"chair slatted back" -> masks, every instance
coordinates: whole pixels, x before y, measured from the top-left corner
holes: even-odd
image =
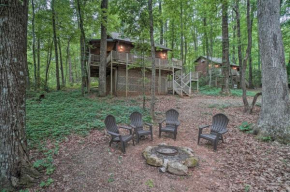
[[[219,132],[227,129],[227,127],[229,120],[226,115],[222,114],[215,114],[217,115],[213,116],[212,127],[213,128],[211,128],[213,132]]]
[[[166,126],[169,127],[175,127],[175,126],[178,121],[179,114],[175,109],[171,109],[167,111],[166,114]]]
[[[131,124],[137,127],[135,128],[138,130],[143,130],[143,125],[142,114],[138,112],[133,112],[130,116]]]
[[[105,119],[105,125],[107,130],[112,132],[120,134],[119,133],[119,132],[116,122],[115,117],[111,115],[108,115]]]

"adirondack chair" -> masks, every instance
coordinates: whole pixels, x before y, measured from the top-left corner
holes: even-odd
[[[142,114],[138,112],[133,112],[130,116],[131,123],[130,126],[134,128],[134,132],[136,136],[137,140],[137,143],[139,143],[140,136],[151,135],[151,140],[153,140],[153,138],[152,125],[148,123],[143,123],[142,116]],[[148,126],[149,128],[149,130],[145,130],[143,129],[144,125]]]
[[[217,147],[219,140],[223,140],[221,141],[224,142],[223,138],[223,134],[224,134],[228,131],[227,128],[227,127],[229,120],[226,115],[222,114],[215,114],[217,115],[213,116],[212,123],[212,125],[208,125],[202,126],[199,127],[198,144],[199,144],[201,138],[211,141],[213,144],[214,151],[215,150],[217,150]],[[210,133],[208,134],[204,134],[202,133],[204,128],[210,128]]]
[[[130,127],[122,126],[117,126],[116,121],[114,116],[110,115],[108,115],[105,119],[105,124],[107,131],[107,133],[111,135],[111,139],[109,145],[110,147],[113,142],[120,142],[121,144],[121,148],[123,153],[125,153],[126,152],[125,147],[126,143],[127,143],[131,140],[133,141],[133,145],[135,145],[132,133],[132,129]],[[121,135],[119,131],[119,128],[125,129],[129,131],[131,133],[128,135]]]
[[[159,123],[159,139],[161,136],[161,132],[166,132],[173,133],[174,137],[174,140],[176,140],[178,125],[179,127],[180,123],[178,120],[179,113],[174,109],[171,109],[166,112],[166,119],[165,119],[160,122]],[[166,122],[165,127],[162,127],[162,123],[165,122]]]

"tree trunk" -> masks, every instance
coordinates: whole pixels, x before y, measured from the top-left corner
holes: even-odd
[[[207,31],[207,21],[205,13],[204,12],[203,25],[204,31],[205,43],[206,55],[207,61],[206,61],[208,65],[207,66],[207,71],[209,75],[209,86],[211,86],[212,73],[210,65],[209,52],[209,45]]]
[[[248,39],[248,44],[246,53],[246,57],[244,59],[242,67],[241,80],[241,85],[243,93],[242,96],[243,101],[244,105],[244,112],[246,113],[250,113],[250,109],[251,110],[247,99],[246,90],[245,78],[247,65],[247,61],[249,58],[251,54],[252,42],[252,27],[251,12],[250,0],[247,0],[247,21]]]
[[[150,36],[151,50],[152,68],[151,88],[151,115],[152,119],[155,119],[155,72],[156,74],[155,67],[155,49],[154,38],[153,33],[154,35],[153,21],[152,4],[152,0],[148,0],[148,4],[149,18]]]
[[[41,81],[40,78],[40,39],[38,36],[37,43],[38,41],[37,46],[37,59],[38,57],[37,62],[37,87],[39,90]]]
[[[69,75],[69,81],[70,83],[74,83],[72,70],[72,66],[70,52],[70,40],[68,41],[67,52],[67,57],[69,68],[69,73],[68,71]]]
[[[237,28],[237,32],[238,48],[238,56],[239,64],[239,68],[242,69],[242,61],[243,61],[242,57],[242,53],[241,38],[240,20],[240,16],[239,7],[240,0],[236,0],[236,5],[235,9],[234,9],[236,13]],[[240,70],[240,84],[242,80],[242,70]]]
[[[160,44],[163,45],[163,32],[164,34],[163,26],[162,11],[162,2],[163,1],[159,0],[159,7],[160,21]]]
[[[1,124],[0,129],[0,149],[1,153],[0,158],[0,188],[4,191],[15,191],[21,187],[28,186],[34,181],[38,174],[33,168],[30,162],[25,129],[25,110],[26,85],[27,63],[27,30],[28,8],[28,1],[10,0],[11,1],[0,0],[0,10],[1,14],[0,23],[0,83],[0,99],[1,103],[0,108],[0,120]]]
[[[100,56],[100,61],[99,78],[99,96],[103,97],[106,96],[106,67],[107,49],[107,14],[108,4],[108,0],[102,0],[101,7],[101,8],[103,12],[102,16],[101,31],[101,37]]]
[[[62,87],[65,87],[65,79],[63,65],[62,57],[61,44],[59,36],[58,38],[58,45],[60,56],[60,66],[62,81]]]
[[[37,88],[37,68],[36,57],[35,40],[35,13],[34,4],[34,0],[31,0],[32,10],[32,47],[33,57],[34,73],[34,90],[38,89]]]
[[[52,51],[53,41],[52,41],[48,48],[47,55],[47,62],[45,75],[44,90],[47,91],[48,91],[48,79],[49,69],[51,61],[52,55]],[[49,41],[48,41],[49,43],[51,42]]]
[[[225,95],[229,95],[230,94],[229,81],[229,72],[230,68],[229,59],[229,46],[228,27],[228,12],[227,14],[228,6],[228,0],[223,0],[222,3],[222,63],[223,61],[222,67],[223,79],[223,83],[221,91],[221,93]]]
[[[247,0],[247,20],[248,36],[248,43],[251,43],[252,45],[252,34],[253,18],[253,8],[250,3],[250,0]],[[249,88],[252,89],[254,88],[253,81],[253,77],[252,56],[251,54],[252,46],[251,44],[248,54],[249,58]]]
[[[85,49],[86,41],[85,34],[83,26],[83,21],[80,2],[81,1],[77,0],[77,7],[79,26],[81,32],[80,37],[80,45],[81,63],[80,61],[81,65],[82,85],[82,94],[84,97],[85,93],[85,89],[88,88],[87,73],[85,61]]]
[[[236,52],[236,45],[235,44],[236,40],[235,42],[236,37],[236,33],[237,25],[233,24],[233,36],[232,51],[232,62],[236,64],[236,56],[235,58]],[[231,17],[234,17],[234,15],[233,11],[232,14],[233,16]]]
[[[174,58],[174,49],[175,35],[174,18],[173,21],[171,23],[171,36],[172,34],[171,41],[171,50],[172,48],[171,54],[172,52],[171,58]]]
[[[57,90],[60,90],[59,72],[58,55],[57,36],[56,32],[55,15],[55,11],[54,9],[55,5],[55,1],[53,0],[51,2],[52,14],[52,18],[53,32],[53,36],[55,51],[55,55],[56,71],[56,76]]]
[[[182,63],[181,73],[181,77],[183,76],[184,70],[184,57],[183,48],[184,44],[183,39],[184,41],[183,28],[183,4],[181,0],[180,5],[180,26],[181,30],[180,28],[181,33],[180,50],[180,55]]]
[[[262,135],[268,135],[282,142],[290,142],[290,133],[289,100],[288,81],[285,63],[284,50],[280,25],[280,0],[258,0],[258,24],[260,51],[262,66],[262,106],[258,124]]]

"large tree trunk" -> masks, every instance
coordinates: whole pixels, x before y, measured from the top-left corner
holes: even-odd
[[[238,56],[239,64],[239,68],[242,69],[242,61],[243,61],[242,57],[242,53],[241,38],[240,20],[240,16],[239,7],[240,0],[236,0],[236,5],[235,9],[234,9],[236,13],[237,28],[237,32],[238,48]],[[242,70],[240,70],[240,84],[242,80]]]
[[[52,55],[52,50],[53,42],[52,40],[50,44],[50,40],[48,41],[49,45],[47,53],[47,62],[46,66],[45,79],[44,86],[44,90],[47,91],[49,90],[48,85],[48,81],[49,69],[51,61]]]
[[[248,39],[248,44],[247,49],[246,56],[244,59],[242,67],[241,80],[241,85],[243,93],[242,96],[243,101],[244,105],[244,112],[246,113],[250,113],[250,107],[247,99],[246,90],[245,78],[247,65],[247,61],[249,58],[251,54],[252,42],[252,26],[250,14],[251,10],[250,9],[250,0],[247,0],[247,21]]]
[[[77,0],[77,7],[79,26],[81,32],[80,37],[80,46],[81,62],[81,68],[82,84],[82,88],[81,86],[82,92],[83,97],[85,94],[85,89],[88,88],[87,70],[86,69],[85,49],[86,43],[85,33],[83,25],[83,20],[82,13],[81,9],[80,0]]]
[[[56,32],[55,15],[55,11],[54,9],[55,5],[55,1],[53,0],[51,2],[52,14],[52,18],[53,32],[53,36],[55,51],[55,55],[56,71],[56,76],[57,90],[60,90],[59,72],[58,55],[58,51],[57,36]]]
[[[262,65],[262,106],[258,124],[259,129],[263,135],[268,135],[282,142],[290,142],[290,123],[288,81],[285,63],[284,50],[280,25],[280,0],[258,0],[258,25],[260,50]]]
[[[35,38],[35,15],[34,0],[31,0],[32,10],[32,47],[33,57],[34,73],[34,90],[38,89],[37,88],[37,69],[36,56],[35,41],[36,41]]]
[[[74,83],[72,70],[72,66],[70,52],[70,40],[68,41],[67,52],[67,59],[69,67],[67,68],[69,68],[68,72],[69,74],[69,81],[70,83]]]
[[[37,43],[37,59],[38,57],[37,62],[37,87],[39,90],[40,86],[40,80],[41,82],[40,77],[40,39],[38,36]]]
[[[58,39],[58,45],[60,56],[60,66],[61,74],[62,82],[62,86],[65,87],[65,79],[63,65],[62,57],[61,44],[59,36]]]
[[[183,76],[184,70],[184,54],[183,50],[184,46],[184,36],[183,31],[184,33],[183,26],[183,3],[181,0],[180,5],[180,29],[181,33],[180,38],[181,38],[180,43],[180,55],[182,63],[181,73],[181,77]]]
[[[107,17],[106,15],[108,7],[108,0],[102,0],[101,7],[101,8],[103,12],[102,16],[101,31],[101,37],[100,56],[100,60],[99,77],[99,96],[103,97],[106,96],[106,67],[107,49]]]
[[[163,45],[163,32],[164,34],[163,26],[162,11],[162,1],[161,0],[157,1],[159,2],[159,7],[160,21],[160,44]]]
[[[154,35],[153,21],[152,4],[152,0],[148,0],[148,4],[149,18],[150,36],[151,50],[152,68],[151,86],[151,116],[154,120],[155,118],[155,73],[156,75],[155,66],[155,49],[154,38],[153,33]]]
[[[228,0],[223,0],[222,3],[222,59],[223,65],[222,63],[223,82],[221,92],[223,94],[228,95],[230,94],[229,81],[229,71],[230,67],[229,58],[229,46],[228,27]]]
[[[249,88],[252,89],[254,88],[253,81],[253,75],[252,58],[251,52],[252,48],[252,34],[253,18],[253,6],[251,6],[250,0],[247,0],[247,20],[248,36],[248,43],[251,43],[251,46],[248,45],[249,50],[248,54],[249,60]]]
[[[175,35],[174,18],[173,21],[171,23],[171,50],[172,48],[171,54],[172,52],[171,58],[174,58],[174,49]]]
[[[18,189],[34,181],[38,174],[32,167],[29,158],[29,153],[27,145],[27,140],[25,132],[25,106],[27,63],[27,29],[28,1],[10,0],[0,0],[0,4],[5,6],[0,6],[0,11],[1,15],[0,22],[0,88],[0,120],[1,124],[0,129],[0,173],[0,188],[4,191],[8,190],[10,191]]]

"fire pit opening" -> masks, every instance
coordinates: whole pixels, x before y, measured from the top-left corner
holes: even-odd
[[[163,155],[169,156],[173,156],[177,154],[178,153],[178,149],[177,147],[169,146],[159,146],[156,150],[157,152]]]

